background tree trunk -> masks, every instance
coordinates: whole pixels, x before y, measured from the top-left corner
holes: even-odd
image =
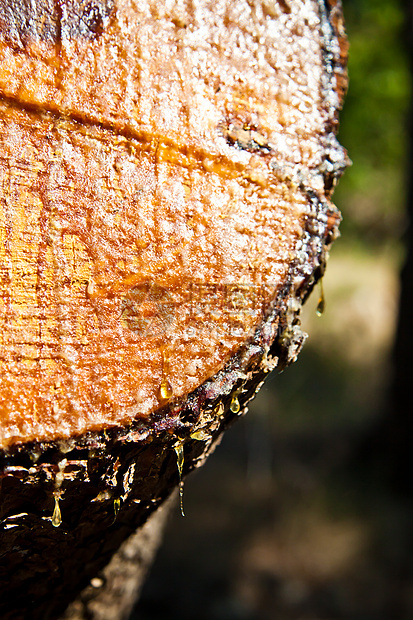
[[[406,228],[403,238],[405,249],[405,259],[400,275],[400,289],[397,324],[390,366],[392,375],[389,383],[388,396],[383,405],[383,412],[378,424],[362,440],[359,455],[361,461],[370,463],[380,474],[381,479],[388,484],[392,491],[396,491],[405,497],[411,497],[413,430],[413,422],[411,397],[413,334],[412,307],[413,301],[413,121],[413,101],[410,102],[410,110],[406,122],[409,137],[406,164]],[[413,62],[413,3],[409,0],[404,3],[406,14],[405,43],[410,59],[410,77],[412,88]]]
[[[389,438],[390,458],[392,473],[392,486],[401,490],[410,495],[412,490],[411,481],[412,467],[413,426],[411,384],[412,379],[413,325],[412,315],[413,301],[413,121],[413,101],[411,101],[408,119],[409,145],[406,174],[407,184],[407,204],[406,208],[407,226],[404,238],[406,250],[406,258],[401,274],[401,287],[397,328],[393,356],[394,377],[391,387],[388,418],[383,434]],[[413,5],[412,1],[406,1],[406,43],[410,60],[410,76],[413,76]],[[413,82],[411,78],[411,89]]]

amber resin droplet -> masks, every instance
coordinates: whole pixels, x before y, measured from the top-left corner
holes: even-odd
[[[170,383],[167,379],[163,378],[159,389],[159,398],[161,401],[165,401],[170,399],[173,395],[173,389]]]
[[[317,316],[321,317],[324,314],[325,310],[325,298],[322,280],[320,280],[319,283],[319,290],[320,288],[318,303],[317,302],[316,312]]]
[[[185,516],[183,504],[183,493],[184,483],[182,479],[184,462],[184,451],[183,444],[178,444],[174,449],[176,453],[177,459],[177,464],[180,482],[179,485],[180,504],[181,516]]]
[[[238,399],[236,396],[232,398],[230,406],[230,409],[232,413],[236,414],[240,412],[240,404]]]
[[[191,433],[190,437],[198,441],[206,441],[210,439],[210,434],[203,429],[201,429],[192,433]]]
[[[61,512],[59,502],[59,498],[56,494],[54,497],[55,502],[54,509],[52,517],[52,524],[54,527],[58,527],[61,525],[62,521]]]
[[[115,520],[116,518],[120,508],[120,505],[121,503],[119,498],[115,498],[117,499],[114,499],[114,510]]]

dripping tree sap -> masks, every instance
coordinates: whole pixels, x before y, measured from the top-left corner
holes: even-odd
[[[75,598],[87,617],[103,618],[95,610],[106,586],[81,598],[87,584],[110,582],[105,566],[124,570],[117,560],[126,540],[137,540],[135,533],[179,485],[182,493],[183,476],[202,463],[224,429],[243,412],[269,370],[282,369],[295,360],[305,338],[299,327],[300,306],[324,272],[328,249],[338,233],[340,215],[331,201],[333,189],[348,160],[336,139],[337,117],[346,87],[346,44],[339,0],[195,0],[191,3],[154,0],[94,0],[90,3],[0,0],[0,141],[1,394],[0,417],[1,519],[0,618],[57,619]],[[117,617],[126,618],[134,600],[125,594],[117,604]]]

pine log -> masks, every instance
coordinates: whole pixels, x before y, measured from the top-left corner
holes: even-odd
[[[72,0],[0,0],[0,242],[2,335],[1,346],[0,430],[1,514],[0,618],[55,619],[108,563],[118,548],[165,500],[188,472],[203,463],[225,428],[242,413],[268,373],[294,362],[305,338],[298,321],[301,305],[323,274],[329,247],[337,236],[340,216],[330,197],[348,159],[336,139],[338,113],[346,87],[346,44],[339,0],[170,0],[93,0],[89,3]]]

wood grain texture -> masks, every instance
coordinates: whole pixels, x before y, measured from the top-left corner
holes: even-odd
[[[57,43],[28,29],[21,50],[0,42],[1,146],[0,174],[3,189],[0,215],[2,276],[2,445],[38,440],[51,440],[130,422],[159,409],[161,381],[166,377],[175,397],[184,397],[216,373],[254,332],[284,284],[311,215],[310,193],[321,199],[325,193],[323,168],[344,159],[332,133],[339,102],[327,79],[323,31],[315,2],[308,0],[292,4],[289,12],[279,4],[233,2],[164,5],[154,2],[119,2],[106,28],[91,41],[79,34],[65,35],[64,20]]]

